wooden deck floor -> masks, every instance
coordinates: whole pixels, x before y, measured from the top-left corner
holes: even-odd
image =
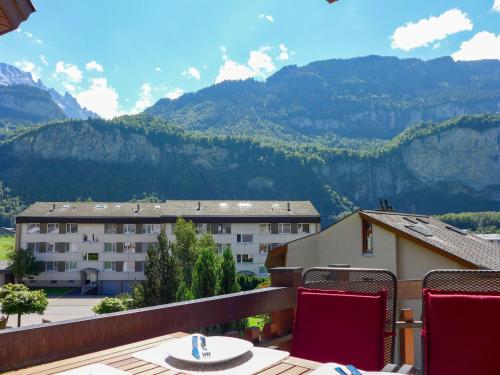
[[[132,374],[148,375],[159,374],[179,374],[164,368],[138,359],[132,356],[133,353],[159,345],[173,338],[178,338],[187,335],[183,333],[176,333],[134,343],[84,355],[54,362],[7,373],[10,374],[28,374],[47,375],[69,370],[92,364],[102,363],[122,370]],[[258,373],[262,375],[275,375],[279,374],[288,375],[296,375],[307,374],[321,364],[314,362],[292,357],[289,357],[269,367]]]

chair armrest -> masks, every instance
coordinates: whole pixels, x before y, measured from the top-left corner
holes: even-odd
[[[395,373],[398,367],[398,365],[396,364],[386,364],[382,370],[380,371],[385,372]]]
[[[388,364],[380,371],[385,372],[394,373],[410,375],[415,374],[415,367],[412,365],[403,365],[400,367],[396,364]]]
[[[397,372],[397,373],[402,374],[414,374],[415,372],[415,368],[413,365],[409,365],[405,364],[406,365],[402,365]]]

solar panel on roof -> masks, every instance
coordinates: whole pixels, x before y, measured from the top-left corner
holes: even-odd
[[[405,226],[405,227],[418,233],[428,237],[433,236],[433,235],[432,231],[428,228],[418,224],[416,225],[409,225]]]
[[[404,217],[402,218],[414,224],[418,224],[418,223],[415,219],[408,217]]]
[[[465,235],[468,233],[467,230],[461,229],[450,225],[446,225],[446,229],[448,229],[460,234]]]

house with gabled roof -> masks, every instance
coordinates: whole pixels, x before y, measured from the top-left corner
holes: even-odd
[[[400,279],[422,279],[427,272],[433,269],[500,269],[500,248],[474,234],[447,224],[430,216],[395,212],[387,210],[358,210],[318,233],[293,241],[271,251],[267,256],[266,267],[291,266],[299,266],[305,269],[316,266],[326,266],[334,264],[345,264],[355,267],[384,268],[390,270]]]

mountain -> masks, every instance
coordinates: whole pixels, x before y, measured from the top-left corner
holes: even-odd
[[[11,120],[12,118],[10,111],[24,113],[23,115],[17,114],[16,119],[32,122],[63,119],[66,118],[81,119],[94,118],[98,117],[96,114],[80,106],[74,97],[67,93],[64,95],[59,94],[56,90],[47,88],[39,79],[36,83],[32,78],[30,73],[24,72],[13,66],[8,64],[0,63],[0,89],[13,86],[27,86],[31,89],[19,89],[18,92],[21,96],[23,93],[30,92],[32,97],[37,95],[41,97],[45,95],[41,93],[35,94],[38,91],[48,92],[49,101],[50,99],[59,107],[63,114],[62,117],[59,112],[55,117],[51,110],[43,114],[43,109],[47,104],[43,102],[38,110],[34,113],[25,112],[26,107],[32,107],[31,104],[18,106],[17,103],[21,103],[25,101],[30,101],[31,98],[20,96],[16,98],[12,97],[13,92],[8,90],[0,91],[0,95],[9,92],[10,96],[9,100],[10,104],[9,111],[1,111],[0,109],[0,120]],[[41,115],[43,119],[33,121],[32,118],[37,118]],[[0,97],[0,101],[5,101],[6,99]]]
[[[338,137],[357,138],[377,138],[390,139],[418,121],[442,121],[459,115],[479,113],[500,113],[500,60],[488,60],[469,62],[455,62],[449,57],[426,61],[415,59],[400,59],[393,57],[370,56],[350,59],[338,59],[314,62],[302,67],[286,66],[263,82],[253,80],[224,82],[193,93],[186,94],[176,100],[162,99],[144,112],[149,115],[161,117],[191,130],[207,131],[216,134],[278,136],[290,140],[319,142],[332,146],[337,146]]]
[[[163,199],[301,199],[312,199],[328,224],[337,215],[358,206],[369,208],[377,207],[379,198],[386,198],[398,210],[431,213],[488,210],[500,210],[500,115],[482,115],[460,117],[440,123],[423,123],[408,129],[383,146],[367,151],[350,151],[330,148],[267,143],[266,139],[201,135],[164,121],[143,116],[124,117],[110,122],[102,120],[66,121],[45,125],[15,136],[0,144],[0,177],[11,190],[12,196],[21,196],[25,202],[37,200],[71,200],[90,197],[96,200],[128,200],[145,192],[156,192]]]

